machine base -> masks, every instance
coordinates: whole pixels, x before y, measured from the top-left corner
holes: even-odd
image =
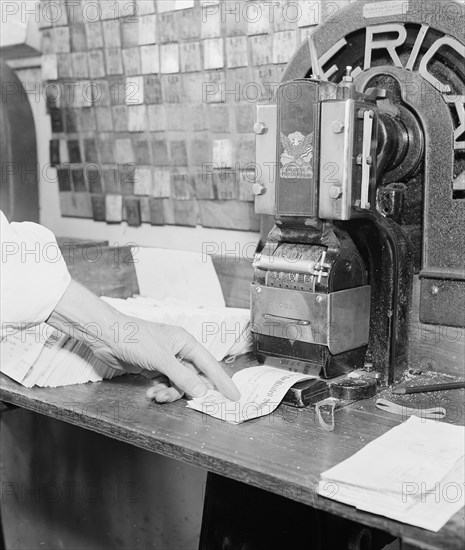
[[[264,335],[254,333],[254,353],[260,363],[266,362],[272,366],[303,373],[316,375],[324,379],[328,379],[336,377],[356,369],[364,367],[366,346],[361,347],[335,355],[331,354],[326,346]]]

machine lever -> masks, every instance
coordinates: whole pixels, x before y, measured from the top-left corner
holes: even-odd
[[[370,175],[370,173],[373,160],[370,155],[372,136],[374,111],[368,110],[363,113],[363,138],[362,161],[362,174],[361,193],[360,208],[365,209],[369,209],[371,204],[368,202]]]

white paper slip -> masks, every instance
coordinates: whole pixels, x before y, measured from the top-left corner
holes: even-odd
[[[160,300],[175,300],[186,305],[201,307],[226,307],[220,284],[210,256],[205,254],[175,250],[151,248],[134,247],[132,251],[140,295]]]
[[[240,401],[231,401],[215,390],[209,390],[204,397],[191,399],[187,403],[188,407],[233,424],[237,424],[252,419],[267,415],[274,411],[280,403],[290,387],[302,380],[316,378],[313,376],[290,372],[264,365],[246,368],[234,374],[232,378],[241,393]]]
[[[370,18],[387,17],[391,17],[397,15],[406,15],[408,12],[409,4],[408,0],[388,0],[384,1],[379,1],[372,4],[368,4],[364,5],[363,10],[363,16],[365,19]]]
[[[321,474],[318,490],[320,495],[354,506],[360,509],[433,531],[438,531],[465,503],[465,475],[464,466],[465,444],[465,427],[412,416],[408,420],[367,445],[353,456]]]

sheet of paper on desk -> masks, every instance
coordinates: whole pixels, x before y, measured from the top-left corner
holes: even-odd
[[[254,367],[246,368],[234,374],[232,378],[241,393],[241,399],[236,402],[229,400],[217,391],[210,390],[204,397],[191,399],[187,403],[188,407],[233,424],[237,424],[252,419],[270,414],[279,405],[289,388],[298,382],[307,379],[314,378],[311,376],[287,371],[263,365]]]
[[[322,495],[355,506],[359,509],[380,515],[436,532],[458,511],[465,505],[465,427],[412,416],[408,420],[367,445],[353,456],[321,474],[318,492]]]
[[[218,278],[210,256],[206,254],[175,250],[153,248],[133,247],[132,251],[140,295],[156,299],[161,301],[166,300],[176,300],[180,304],[201,307],[225,307],[224,299]]]

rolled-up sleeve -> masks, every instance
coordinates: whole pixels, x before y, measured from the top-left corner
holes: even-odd
[[[15,223],[9,223],[0,210],[1,224],[0,240],[1,244],[0,286],[0,310],[2,329],[7,325],[16,324],[22,324],[31,325],[43,322],[48,318],[62,297],[70,282],[71,278],[53,233],[41,225],[29,222]]]

